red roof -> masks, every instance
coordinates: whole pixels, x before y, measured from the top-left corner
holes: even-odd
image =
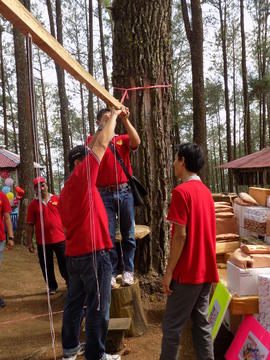
[[[229,162],[218,166],[218,168],[242,169],[251,168],[265,168],[270,167],[270,147],[268,147],[263,149],[252,154],[247,155],[235,160]]]
[[[0,169],[4,169],[8,168],[12,169],[13,168],[15,169],[20,163],[20,157],[18,154],[14,153],[11,152],[5,149],[1,149],[0,147]],[[37,168],[42,168],[42,166],[35,162],[34,163],[34,167]]]

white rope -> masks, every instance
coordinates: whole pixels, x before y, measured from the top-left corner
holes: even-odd
[[[30,105],[33,140],[34,145],[35,161],[39,164],[39,157],[37,139],[38,135],[37,130],[36,107],[35,102],[35,98],[33,77],[32,58],[32,38],[29,33],[26,38],[28,72],[29,88]],[[41,193],[41,187],[38,181],[38,196],[40,216],[41,228],[42,246],[45,271],[45,276],[47,287],[47,292],[48,312],[50,324],[51,337],[52,341],[52,346],[54,355],[54,359],[56,360],[55,337],[55,333],[53,321],[53,317],[50,299],[48,280],[47,268],[46,255],[45,241],[44,224],[43,211]],[[40,178],[40,168],[37,168],[37,174]]]

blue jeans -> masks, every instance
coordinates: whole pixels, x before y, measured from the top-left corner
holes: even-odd
[[[69,284],[66,302],[64,308],[62,331],[62,344],[64,356],[71,356],[77,353],[79,346],[79,339],[81,322],[83,314],[83,307],[87,304],[85,332],[86,337],[85,360],[100,360],[105,352],[105,342],[108,330],[110,302],[111,298],[111,277],[112,269],[109,255],[107,250],[99,250],[96,254],[92,253],[74,257],[67,257],[67,267],[69,275]]]
[[[124,189],[119,189],[119,192],[112,192],[100,190],[100,194],[104,204],[107,214],[109,222],[109,233],[114,247],[110,250],[110,255],[112,266],[112,271],[113,275],[117,275],[118,271],[118,263],[119,261],[115,243],[116,223],[116,217],[118,214],[118,199],[119,202],[120,223],[119,223],[122,240],[121,244],[123,253],[123,270],[125,271],[134,272],[134,259],[136,247],[136,242],[134,233],[135,225],[134,216],[135,218],[134,203],[133,195],[130,189]],[[119,199],[118,197],[118,193],[119,193]]]
[[[1,241],[0,239],[0,267],[1,265],[2,259],[5,245],[5,241]]]

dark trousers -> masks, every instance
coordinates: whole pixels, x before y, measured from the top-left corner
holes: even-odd
[[[162,331],[163,329],[162,348],[160,360],[178,360],[179,358],[178,353],[181,333],[185,324],[190,317],[192,320],[192,335],[194,346],[198,359],[203,360],[214,360],[212,336],[212,330],[208,321],[209,295],[211,287],[211,283],[195,284],[185,284],[172,281],[171,289],[174,291],[168,298],[164,317]]]
[[[85,360],[98,360],[103,358],[105,351],[105,342],[108,328],[111,293],[111,282],[112,268],[108,251],[106,250],[101,250],[94,253],[73,257],[67,257],[67,265],[70,279],[66,301],[63,314],[62,335],[63,356],[69,357],[74,356],[77,352],[79,348],[79,341],[80,329],[83,312],[83,306],[87,304],[86,315],[85,337],[86,335]]]
[[[45,253],[47,270],[48,280],[48,286],[50,290],[57,290],[58,286],[55,276],[54,269],[54,258],[53,254],[55,253],[57,259],[59,270],[61,275],[65,280],[67,285],[69,278],[66,265],[65,248],[65,241],[64,241],[52,244],[45,245]],[[40,266],[42,271],[45,282],[46,282],[45,269],[45,265],[42,245],[38,245],[38,254]]]

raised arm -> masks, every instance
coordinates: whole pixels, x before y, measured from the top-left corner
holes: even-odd
[[[118,110],[117,110],[113,108],[111,110],[110,116],[102,121],[100,123],[97,131],[91,140],[89,146],[96,155],[97,156],[99,160],[101,160],[106,150],[109,143],[113,137],[117,118],[124,109]]]
[[[129,120],[129,115],[130,113],[127,107],[126,109],[126,114],[123,114],[122,112],[121,116],[122,122],[129,136],[130,140],[129,144],[130,148],[134,150],[138,148],[141,142],[140,138],[136,130]]]

